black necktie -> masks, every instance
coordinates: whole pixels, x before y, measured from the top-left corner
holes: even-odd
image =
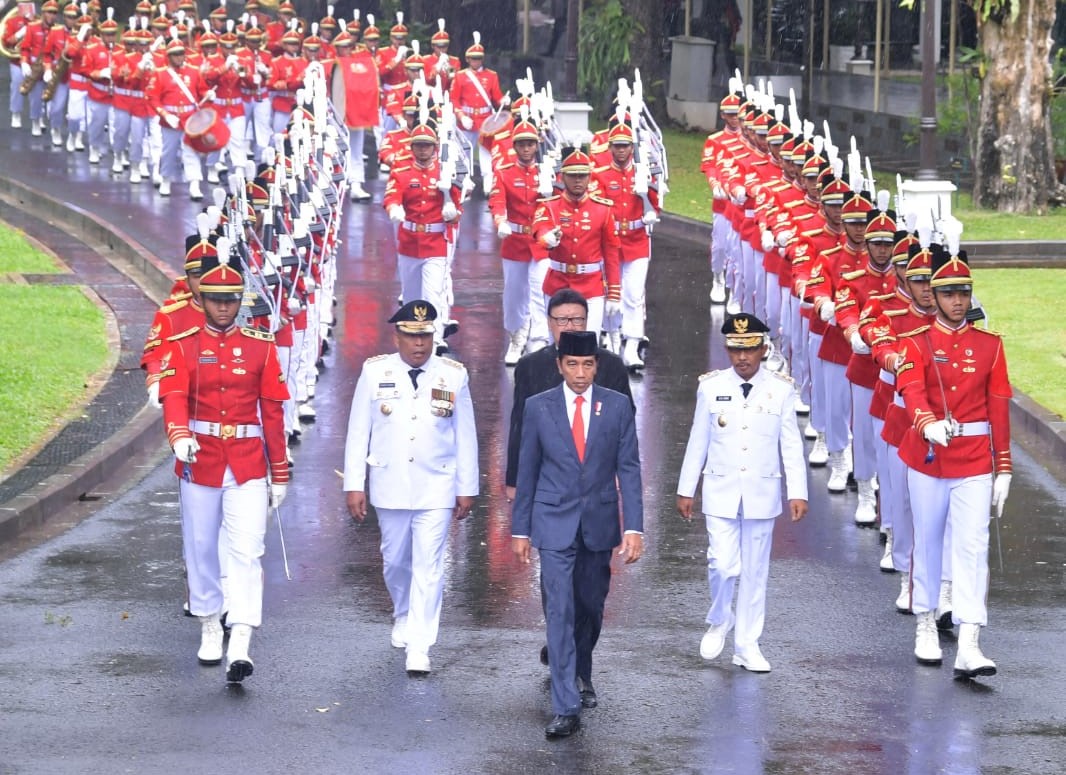
[[[418,377],[424,371],[420,368],[413,368],[408,371],[413,387],[416,391],[418,387]]]
[[[740,385],[743,392],[743,395],[746,400],[749,394],[753,387],[751,383],[745,382]]]

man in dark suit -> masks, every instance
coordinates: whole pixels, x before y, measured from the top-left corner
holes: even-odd
[[[552,344],[538,351],[526,355],[519,360],[514,372],[514,393],[510,424],[505,482],[508,500],[513,502],[518,469],[518,455],[521,444],[522,418],[527,398],[562,384],[563,379],[558,367],[556,346]],[[559,291],[550,298],[547,309],[548,325],[554,343],[564,331],[584,331],[587,323],[587,302],[577,291],[567,288]],[[595,384],[622,393],[634,407],[630,388],[628,371],[620,357],[603,348],[598,348]]]
[[[597,368],[597,334],[566,331],[559,336],[557,365],[564,384],[527,399],[524,409],[516,493],[512,517],[512,548],[520,561],[528,564],[532,545],[539,549],[551,672],[551,694],[554,717],[545,730],[547,737],[566,737],[578,729],[583,697],[579,685],[591,687],[591,656],[601,626],[604,603],[609,588],[611,551],[618,545],[627,565],[639,559],[643,550],[642,485],[633,407],[623,394],[593,384]],[[619,488],[623,517],[619,517]]]

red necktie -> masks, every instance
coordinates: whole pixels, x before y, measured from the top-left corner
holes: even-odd
[[[583,462],[585,451],[585,436],[584,423],[582,411],[582,406],[584,402],[584,396],[578,395],[575,399],[575,408],[572,426],[572,433],[579,460]]]

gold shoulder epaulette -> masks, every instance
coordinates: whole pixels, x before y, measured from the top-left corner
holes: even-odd
[[[392,172],[394,173],[403,172],[408,170],[411,169],[411,165],[405,165],[407,166],[398,167],[393,169]]]
[[[545,202],[552,201],[560,198],[560,194],[554,194],[546,197],[541,197],[538,201]]]
[[[611,165],[607,164],[593,168],[594,173],[598,173],[609,170]]]
[[[812,237],[822,232],[821,228],[816,229],[804,231],[801,234],[806,237]]]
[[[928,323],[910,331],[901,333],[897,335],[900,338],[909,337],[913,337],[917,335],[925,332],[929,330],[931,326]]]
[[[465,369],[465,367],[462,363],[455,359],[447,356],[442,356],[439,360],[443,363],[448,365],[454,368]]]
[[[165,314],[169,314],[175,311],[183,308],[189,305],[189,299],[172,300],[161,307],[161,311]]]
[[[366,359],[365,363],[373,363],[387,358],[390,356],[387,354],[380,354],[380,355],[370,357],[370,358]]]
[[[795,385],[795,380],[790,376],[777,372],[771,372],[773,376],[782,381],[787,383],[791,385]]]
[[[865,269],[858,269],[850,272],[846,272],[842,275],[844,279],[849,280],[853,280],[857,279],[865,274]]]
[[[507,162],[507,163],[500,165],[498,165],[497,169],[504,170],[502,169],[507,169],[511,168],[515,166],[515,162]]]
[[[613,207],[614,203],[613,200],[594,194],[590,196],[592,200],[609,207]]]
[[[713,370],[700,375],[698,378],[698,381],[701,382],[719,373],[722,370]]]
[[[241,333],[251,338],[263,341],[273,342],[275,338],[274,334],[268,331],[246,327],[241,327]]]
[[[192,335],[200,331],[201,327],[197,325],[179,333],[177,333],[167,337],[167,341],[177,341]]]
[[[973,330],[982,333],[998,338],[1003,338],[1003,333],[995,331],[989,329],[979,328],[976,326],[972,326]]]
[[[885,310],[883,314],[890,318],[900,316],[907,314],[908,310],[905,308],[898,309]]]

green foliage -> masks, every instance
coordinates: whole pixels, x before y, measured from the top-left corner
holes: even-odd
[[[606,111],[616,90],[616,80],[622,76],[627,76],[631,59],[630,44],[635,35],[643,34],[644,30],[634,17],[627,13],[620,0],[590,0],[586,5],[581,18],[579,34],[578,89],[589,99],[597,113],[601,114]]]
[[[23,233],[14,229],[0,227],[0,274],[9,273],[41,274],[54,273],[58,271],[55,261],[49,256],[31,245]]]
[[[1055,54],[1052,61],[1052,90],[1050,106],[1051,127],[1054,155],[1055,159],[1066,159],[1066,48],[1060,48]]]

